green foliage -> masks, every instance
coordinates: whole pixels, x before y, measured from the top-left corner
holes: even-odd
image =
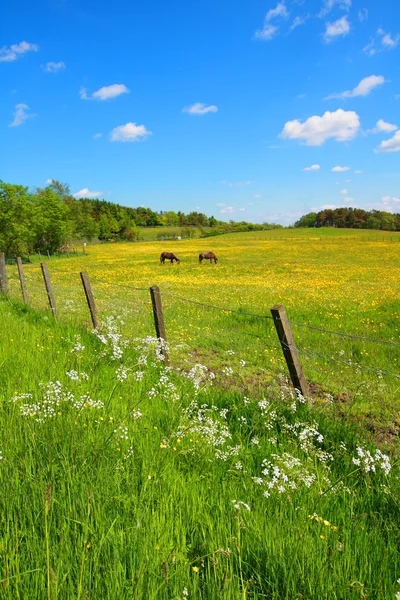
[[[317,213],[313,212],[307,214],[301,217],[294,225],[294,227],[328,227],[381,230],[392,231],[400,231],[400,214],[394,214],[383,211],[374,210],[368,211],[361,209],[350,207],[348,208],[344,207],[335,209],[325,209]]]
[[[116,240],[135,241],[140,239],[140,227],[180,227],[179,236],[183,238],[192,238],[205,228],[211,227],[213,235],[238,231],[250,231],[258,229],[273,228],[278,226],[265,224],[261,226],[254,224],[217,221],[214,217],[208,218],[205,214],[194,211],[188,214],[172,211],[156,213],[149,208],[140,207],[136,208],[126,207],[103,200],[83,198],[77,199],[72,196],[68,185],[57,180],[53,180],[45,189],[38,189],[34,192],[29,191],[27,187],[0,182],[0,251],[4,251],[7,255],[28,254],[35,251],[54,252],[61,247],[68,246],[72,240],[89,240],[96,238],[103,240]],[[174,237],[165,232],[156,236],[160,238]]]

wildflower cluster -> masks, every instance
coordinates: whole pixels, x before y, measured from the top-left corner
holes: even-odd
[[[316,475],[305,468],[300,459],[293,456],[286,452],[281,455],[272,454],[272,460],[266,459],[262,460],[262,477],[256,477],[252,479],[256,484],[264,487],[264,496],[269,497],[273,492],[280,494],[298,489],[303,486],[310,488],[316,481]]]
[[[138,365],[154,365],[162,363],[165,359],[163,352],[168,352],[169,348],[168,343],[164,339],[150,336],[146,336],[145,338],[135,338],[134,341],[136,343],[135,350],[139,352]]]
[[[59,415],[62,414],[62,410],[68,407],[80,412],[84,409],[104,409],[104,403],[98,400],[94,400],[87,394],[77,396],[70,391],[65,389],[59,381],[50,382],[46,385],[40,384],[42,392],[38,398],[34,398],[33,394],[26,394],[14,395],[12,402],[19,404],[20,413],[25,417],[31,417],[37,422],[42,423]]]
[[[120,332],[120,328],[125,322],[119,317],[109,316],[101,326],[101,331],[94,330],[94,333],[106,348],[102,355],[103,357],[107,356],[111,360],[120,360],[123,356],[124,349],[129,344],[128,340],[124,339]]]
[[[389,457],[378,449],[375,450],[375,457],[367,450],[365,448],[357,447],[357,457],[353,457],[352,461],[355,465],[360,467],[365,473],[376,472],[377,468],[379,468],[386,474],[384,475],[389,475],[391,469],[391,465]]]

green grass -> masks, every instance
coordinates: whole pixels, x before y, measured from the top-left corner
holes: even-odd
[[[24,307],[18,302],[0,299],[0,362],[1,484],[0,597],[6,599],[153,600],[324,599],[392,599],[399,590],[399,469],[395,458],[389,458],[393,468],[386,474],[374,444],[365,432],[335,419],[326,407],[295,402],[282,380],[264,381],[260,391],[246,390],[247,366],[238,365],[235,354],[231,362],[233,373],[202,371],[198,386],[176,369],[166,369],[129,336],[115,337],[121,327],[110,321],[102,330],[107,345],[88,331]],[[353,463],[358,447],[371,450],[375,473]],[[270,465],[261,465],[266,459],[289,477],[274,483]],[[80,374],[77,382],[65,374],[73,370]],[[194,359],[190,356],[186,374]]]

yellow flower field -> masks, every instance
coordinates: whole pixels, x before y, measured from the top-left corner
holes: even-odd
[[[88,245],[86,256],[79,250],[78,255],[47,260],[57,301],[60,318],[74,319],[86,324],[90,323],[78,271],[88,271],[100,316],[113,312],[123,314],[132,333],[154,335],[148,287],[158,284],[162,294],[168,340],[174,345],[185,343],[193,352],[193,360],[223,360],[224,354],[230,350],[257,370],[277,369],[286,372],[272,321],[218,310],[185,302],[177,298],[269,317],[272,305],[283,304],[293,325],[293,332],[308,376],[314,381],[336,391],[344,390],[354,397],[354,386],[366,390],[365,397],[375,397],[379,386],[383,397],[397,388],[399,348],[340,336],[297,325],[309,325],[327,330],[398,343],[400,308],[400,236],[396,233],[321,229],[317,230],[284,230],[236,234],[193,240]],[[32,307],[45,307],[47,301],[42,283],[39,261],[25,267]],[[180,264],[160,264],[159,255],[163,250],[175,252],[181,260]],[[213,250],[220,260],[217,265],[197,261],[199,252]],[[15,268],[10,267],[12,296],[20,295]]]

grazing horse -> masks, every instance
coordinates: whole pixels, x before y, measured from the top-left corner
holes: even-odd
[[[165,260],[170,260],[171,264],[172,264],[174,260],[178,263],[180,263],[180,259],[178,258],[176,254],[169,252],[162,252],[160,256],[160,260],[161,264],[165,264]]]
[[[218,263],[218,259],[214,253],[212,252],[203,252],[199,254],[199,263],[201,264],[203,260],[204,259],[208,259],[210,260],[210,264],[214,261],[215,265],[216,264]]]

